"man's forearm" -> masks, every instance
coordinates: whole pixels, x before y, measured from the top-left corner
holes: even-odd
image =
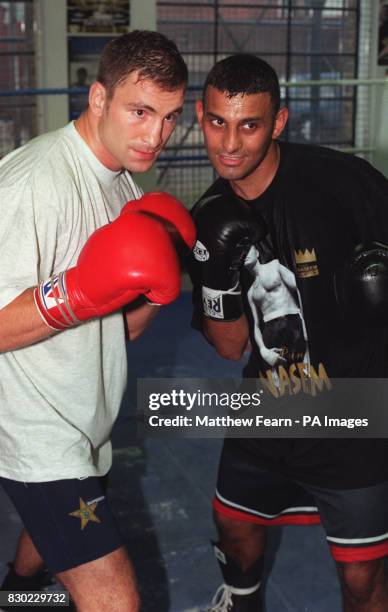
[[[203,332],[208,339],[214,346],[220,356],[226,359],[239,360],[242,356],[246,348],[249,338],[249,329],[246,317],[243,314],[240,318],[234,321],[216,321],[204,316],[203,323]]]
[[[133,304],[132,308],[126,311],[125,313],[127,332],[127,338],[132,341],[139,337],[145,330],[160,311],[160,307],[156,305],[152,305],[146,302],[139,301]],[[140,299],[144,301],[144,298]]]
[[[0,310],[0,352],[5,352],[14,350],[28,346],[46,338],[56,332],[49,327],[44,323],[36,307],[33,296],[34,288],[27,289],[9,304]]]
[[[0,311],[0,352],[6,352],[16,350],[36,343],[47,338],[56,333],[56,330],[51,329],[42,319],[39,313],[34,300],[34,288],[28,288],[9,304]],[[130,340],[136,339],[143,332],[160,310],[158,306],[150,305],[147,303],[142,303],[137,308],[125,313],[128,330],[128,335]]]

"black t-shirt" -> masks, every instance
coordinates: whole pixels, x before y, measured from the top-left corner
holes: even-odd
[[[388,181],[364,160],[326,148],[280,142],[280,164],[274,180],[261,196],[249,202],[256,214],[266,221],[267,235],[249,252],[242,276],[246,311],[250,324],[252,352],[243,375],[250,378],[260,378],[269,393],[276,397],[296,395],[306,372],[310,380],[315,381],[317,391],[325,391],[333,378],[358,378],[381,377],[386,376],[387,329],[375,329],[342,318],[336,303],[333,280],[335,269],[356,245],[375,239],[388,245]],[[363,439],[315,439],[277,440],[259,439],[248,442],[253,445],[259,462],[268,467],[276,466],[280,458],[290,473],[316,484],[352,488],[388,479],[388,441]],[[227,181],[219,178],[204,195],[223,193],[236,197]]]

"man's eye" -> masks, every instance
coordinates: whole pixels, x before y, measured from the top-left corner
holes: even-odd
[[[245,124],[244,123],[244,127],[248,129],[249,130],[253,130],[257,128],[257,123],[253,122],[249,122]]]
[[[170,114],[172,115],[167,115],[165,118],[166,121],[169,122],[174,122],[177,118],[178,117],[174,114]]]
[[[223,120],[221,119],[214,119],[211,121],[212,125],[218,126],[222,126],[223,124]]]
[[[138,110],[135,110],[135,113],[137,117],[141,117],[144,116],[144,110],[140,109],[136,109]]]

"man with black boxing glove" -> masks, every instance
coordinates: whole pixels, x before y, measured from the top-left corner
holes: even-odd
[[[194,288],[194,326],[202,331],[222,357],[239,360],[246,348],[252,348],[244,376],[258,380],[273,400],[292,396],[295,402],[305,388],[324,398],[335,378],[386,377],[386,357],[388,312],[384,314],[387,297],[388,181],[364,160],[322,147],[285,143],[278,140],[287,121],[287,110],[280,107],[280,91],[276,73],[266,62],[252,55],[234,55],[218,62],[209,73],[196,110],[210,160],[219,177],[191,211],[198,231],[191,265]],[[214,549],[225,579],[207,612],[258,612],[262,608],[261,582],[267,527],[273,525],[322,523],[340,577],[345,612],[381,612],[388,609],[388,598],[383,559],[388,553],[388,443],[386,439],[238,439],[231,437],[224,441],[213,508],[220,539]]]
[[[57,131],[37,138],[0,161],[0,269],[0,390],[0,481],[21,515],[25,528],[20,539],[16,559],[2,585],[3,590],[39,589],[43,563],[59,578],[81,612],[104,610],[121,612],[138,611],[140,603],[132,568],[106,499],[104,478],[111,466],[112,453],[109,437],[125,390],[127,372],[124,311],[130,340],[141,333],[162,306],[177,298],[180,287],[180,267],[171,228],[190,250],[194,242],[194,227],[190,216],[179,202],[167,194],[142,194],[129,172],[145,172],[153,165],[173,131],[182,108],[188,70],[174,43],[156,32],[135,31],[112,40],[103,51],[97,80],[90,88],[88,108],[78,120]]]

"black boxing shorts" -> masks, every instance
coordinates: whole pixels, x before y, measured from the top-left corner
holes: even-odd
[[[229,518],[265,526],[278,525],[295,525],[322,524],[332,556],[336,562],[358,562],[381,558],[388,555],[388,481],[364,487],[347,489],[331,488],[306,483],[284,473],[279,465],[276,470],[259,467],[248,445],[239,439],[229,439],[225,441],[219,468],[217,487],[213,503],[215,511]]]

